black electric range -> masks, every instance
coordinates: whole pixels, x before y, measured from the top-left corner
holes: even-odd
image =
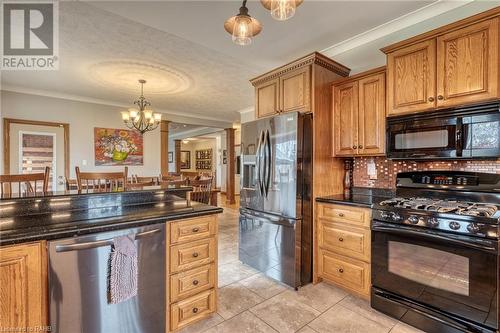
[[[496,332],[499,327],[498,304],[499,266],[500,175],[454,171],[401,172],[397,177],[396,197],[374,205],[372,225],[372,284],[371,301],[372,307],[428,332]]]

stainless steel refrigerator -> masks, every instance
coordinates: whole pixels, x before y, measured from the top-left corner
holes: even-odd
[[[312,277],[312,114],[287,113],[281,115],[242,124],[241,161],[241,179],[239,231],[239,257],[242,262],[255,268],[270,277],[296,288],[310,282]]]

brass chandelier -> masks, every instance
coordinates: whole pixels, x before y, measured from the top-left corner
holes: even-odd
[[[123,121],[128,128],[136,130],[143,134],[146,132],[154,130],[159,126],[162,117],[160,113],[153,113],[153,110],[150,108],[151,104],[144,96],[143,87],[146,82],[143,78],[137,81],[141,84],[141,94],[138,100],[134,101],[134,104],[138,107],[130,108],[126,111],[121,112]]]
[[[259,21],[252,17],[248,13],[248,9],[246,6],[247,0],[244,0],[238,14],[230,18],[224,23],[224,27],[227,32],[232,35],[233,42],[242,46],[251,44],[252,38],[261,32],[262,26]],[[296,9],[304,0],[261,0],[261,4],[268,10],[270,11],[272,17],[277,20],[282,21],[286,20],[294,16]]]

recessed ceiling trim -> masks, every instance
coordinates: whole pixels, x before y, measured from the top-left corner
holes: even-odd
[[[33,89],[9,85],[2,85],[0,91],[6,91],[25,94],[61,99],[79,102],[89,103],[124,108],[130,107],[130,104],[107,100],[75,95],[56,92]],[[221,118],[204,116],[183,111],[168,110],[160,109],[156,109],[154,110],[160,113],[180,117],[192,118],[216,121],[232,124],[232,122]]]
[[[366,31],[331,46],[321,51],[325,55],[331,57],[348,51],[406,28],[413,25],[450,11],[468,4],[476,0],[447,1],[440,0],[404,15]]]

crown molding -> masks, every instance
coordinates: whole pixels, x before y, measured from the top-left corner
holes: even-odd
[[[2,85],[0,90],[31,95],[41,96],[45,97],[61,99],[72,101],[88,103],[124,108],[128,108],[132,105],[120,102],[83,96],[69,94],[28,88],[10,85]],[[215,117],[202,116],[182,111],[158,109],[155,109],[157,112],[168,115],[187,118],[191,118],[215,121],[227,123],[233,123],[229,120]]]
[[[240,115],[243,114],[250,113],[254,113],[255,111],[255,107],[253,106],[249,106],[249,107],[242,109],[241,109],[235,112],[241,113],[240,114]]]
[[[435,2],[404,15],[380,25],[329,47],[320,52],[328,57],[332,57],[363,45],[411,26],[468,4],[476,0],[447,1],[443,0],[440,0]]]

